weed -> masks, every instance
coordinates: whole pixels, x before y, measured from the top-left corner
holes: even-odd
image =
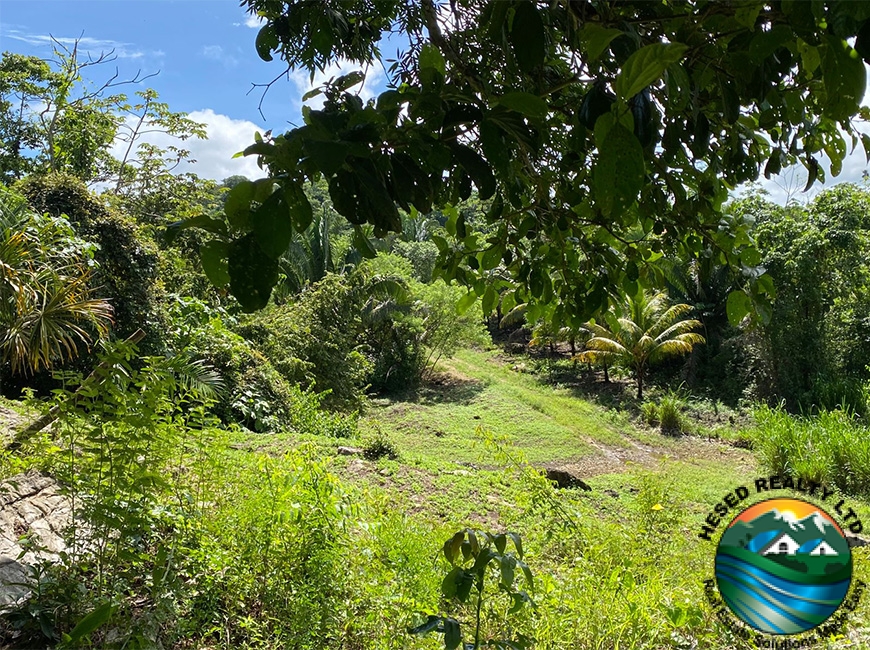
[[[682,412],[685,402],[676,392],[670,391],[661,400],[658,411],[660,426],[662,433],[674,435],[683,433],[688,427]]]
[[[371,460],[375,460],[386,457],[392,460],[398,459],[399,455],[398,449],[392,439],[378,426],[376,426],[366,433],[362,440],[362,446],[365,457]]]
[[[657,426],[659,423],[659,410],[658,405],[651,401],[646,401],[641,404],[641,417],[643,422],[649,426]]]
[[[442,582],[442,593],[445,599],[464,605],[471,605],[473,618],[473,642],[463,640],[466,636],[459,621],[452,616],[429,615],[424,623],[408,630],[412,634],[423,634],[434,631],[444,634],[445,649],[451,650],[460,646],[468,650],[477,650],[483,646],[510,648],[521,650],[531,647],[533,640],[524,634],[511,632],[511,625],[504,625],[500,635],[509,637],[482,642],[484,603],[489,616],[501,609],[491,604],[499,594],[507,596],[510,605],[506,616],[517,614],[526,604],[534,605],[529,593],[515,587],[521,575],[527,589],[533,590],[533,574],[524,560],[524,554],[520,536],[515,533],[502,533],[495,535],[466,529],[458,532],[443,544],[443,553],[452,568]],[[512,542],[514,551],[508,551],[508,540]]]

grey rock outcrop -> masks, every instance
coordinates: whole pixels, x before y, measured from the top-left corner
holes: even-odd
[[[0,484],[0,613],[6,607],[27,597],[30,592],[26,584],[31,572],[28,568],[44,560],[54,561],[65,547],[63,529],[69,525],[72,511],[69,499],[61,493],[59,485],[50,477],[34,472],[13,476]]]

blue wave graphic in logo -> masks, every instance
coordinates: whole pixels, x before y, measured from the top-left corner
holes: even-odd
[[[716,577],[724,600],[734,613],[760,631],[775,634],[797,634],[816,627],[830,617],[839,606],[847,593],[851,580],[847,579],[827,583],[797,582],[782,578],[729,553],[721,548],[716,558]]]

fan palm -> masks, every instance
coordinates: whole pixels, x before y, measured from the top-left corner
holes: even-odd
[[[625,299],[621,307],[622,316],[617,319],[613,330],[591,321],[584,326],[593,335],[585,344],[586,349],[576,357],[579,361],[595,363],[620,363],[632,369],[636,376],[638,401],[643,399],[644,378],[648,367],[668,357],[688,354],[696,345],[705,343],[704,337],[693,331],[701,326],[700,321],[682,318],[693,309],[689,304],[669,305],[664,293],[639,292],[636,296]]]
[[[90,345],[94,333],[100,336],[106,334],[111,315],[111,307],[106,301],[92,297],[90,283],[91,273],[87,263],[86,243],[77,239],[66,221],[31,214],[14,196],[4,193],[0,198],[0,360],[9,363],[13,373],[34,372],[51,367],[55,362],[76,357],[79,345]]]

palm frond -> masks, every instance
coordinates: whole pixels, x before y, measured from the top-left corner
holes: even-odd
[[[672,306],[659,315],[648,329],[648,332],[653,336],[658,336],[661,330],[668,327],[677,319],[693,310],[691,305],[681,303]]]
[[[661,343],[677,335],[678,335],[690,332],[703,326],[701,322],[696,320],[686,320],[682,321],[679,321],[666,329],[655,338],[656,343]]]
[[[506,314],[503,316],[499,322],[499,328],[504,328],[525,322],[527,308],[527,304],[523,303],[515,306]]]
[[[668,357],[685,355],[691,352],[695,345],[705,343],[704,339],[701,335],[693,333],[688,333],[679,335],[656,346],[649,356],[650,362],[655,362]]]
[[[586,350],[593,351],[605,352],[621,356],[630,356],[630,351],[618,341],[612,338],[600,337],[596,336],[586,341],[585,346]]]
[[[215,398],[225,394],[226,388],[225,380],[218,371],[204,360],[195,360],[182,356],[177,356],[169,359],[169,366],[178,384],[186,390],[199,396]]]

